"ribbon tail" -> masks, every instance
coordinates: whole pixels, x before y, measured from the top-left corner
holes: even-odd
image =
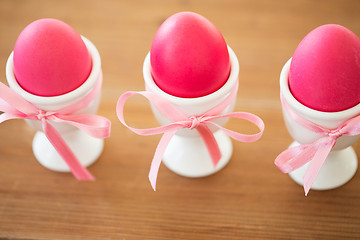
[[[148,176],[152,187],[155,192],[156,190],[156,185],[157,177],[162,158],[167,146],[174,135],[176,133],[177,129],[173,129],[166,132],[165,132],[160,140],[154,155],[151,165],[150,171]]]
[[[79,180],[93,180],[95,179],[87,169],[80,164],[76,156],[75,155],[60,135],[53,126],[48,123],[44,118],[42,121],[42,125],[44,132],[46,136],[50,142],[54,147],[59,154],[64,160],[69,167],[74,176]]]
[[[216,167],[222,156],[221,152],[214,136],[209,127],[204,124],[200,124],[196,129],[198,131],[202,138],[204,142],[211,157],[212,161],[214,167]]]
[[[311,160],[314,156],[317,150],[316,145],[312,144],[308,144],[306,145],[301,145],[289,148],[278,155],[274,162],[277,167],[284,173],[288,173],[293,171],[299,168]]]
[[[306,197],[311,187],[318,175],[326,159],[336,142],[334,139],[330,139],[332,140],[330,141],[324,145],[320,146],[309,166],[303,177],[304,185],[305,195]]]

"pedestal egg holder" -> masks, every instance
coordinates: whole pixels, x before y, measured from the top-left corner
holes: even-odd
[[[108,119],[95,115],[99,105],[102,80],[101,63],[99,54],[95,46],[88,40],[84,36],[82,38],[92,58],[92,70],[87,80],[78,88],[68,93],[62,95],[51,97],[45,97],[34,95],[26,91],[17,83],[13,69],[13,54],[12,52],[7,62],[6,71],[7,80],[12,91],[16,93],[12,98],[17,98],[31,109],[33,105],[36,112],[30,113],[25,116],[19,115],[12,118],[25,118],[28,124],[37,131],[33,140],[33,151],[36,158],[40,163],[47,168],[55,171],[66,172],[72,171],[75,176],[80,180],[93,180],[92,175],[84,168],[95,162],[102,152],[104,142],[103,138],[109,137],[110,133],[110,122]],[[52,135],[52,141],[44,132],[44,126]],[[5,99],[4,105],[11,104],[11,99]],[[19,110],[15,108],[8,115]],[[6,85],[1,87],[6,92]]]
[[[336,188],[348,182],[354,175],[358,167],[357,157],[351,145],[358,140],[360,132],[360,104],[346,110],[337,112],[324,112],[311,109],[303,105],[293,97],[289,89],[288,80],[291,58],[283,67],[280,78],[280,88],[283,113],[286,126],[290,134],[295,140],[290,146],[289,149],[280,154],[274,162],[284,173],[288,173],[293,180],[304,187],[306,196],[309,189],[322,190],[326,190]]]
[[[218,90],[206,96],[194,98],[183,98],[173,96],[161,90],[155,83],[151,75],[150,56],[150,52],[145,59],[143,69],[143,73],[145,82],[146,92],[128,92],[120,96],[117,106],[117,113],[120,121],[131,130],[140,135],[148,135],[164,133],[156,151],[154,157],[149,175],[150,181],[155,191],[157,172],[162,160],[169,169],[178,174],[187,177],[203,177],[213,174],[223,168],[230,160],[232,153],[232,144],[229,136],[239,141],[248,142],[252,142],[258,140],[262,135],[264,128],[264,122],[258,117],[249,113],[230,113],[234,108],[238,83],[239,65],[236,56],[229,46],[228,48],[231,65],[231,70],[230,75],[226,83]],[[155,116],[161,125],[160,129],[136,129],[128,126],[125,122],[123,114],[123,108],[125,103],[128,98],[136,94],[141,94],[150,100],[152,109]],[[241,118],[249,121],[254,124],[259,128],[260,132],[253,135],[246,135],[237,133],[223,128],[229,117]],[[206,128],[207,134],[205,137],[200,128]],[[172,115],[182,115],[184,116],[176,119]],[[212,146],[207,145],[212,137]],[[169,109],[163,110],[165,104]],[[211,116],[214,111],[216,112],[215,117]],[[214,109],[221,107],[219,111]]]

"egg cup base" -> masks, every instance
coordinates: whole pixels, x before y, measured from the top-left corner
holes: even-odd
[[[351,146],[344,149],[335,151],[331,151],[323,165],[318,175],[311,188],[313,190],[328,190],[336,188],[341,186],[348,182],[355,174],[357,170],[358,166],[358,162],[356,154],[353,148]],[[300,185],[303,185],[303,177],[310,163],[309,161],[308,163],[297,169],[289,173],[289,175],[294,181]],[[299,146],[299,143],[295,141],[289,147]]]

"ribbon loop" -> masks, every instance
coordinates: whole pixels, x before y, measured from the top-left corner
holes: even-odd
[[[284,110],[289,116],[293,120],[311,131],[323,134],[324,136],[312,143],[289,148],[278,155],[275,160],[275,164],[283,173],[288,173],[297,169],[309,162],[311,162],[303,177],[305,194],[306,196],[319,173],[327,157],[334,146],[338,138],[344,135],[353,136],[360,134],[360,120],[359,115],[352,118],[346,121],[336,129],[327,129],[309,121],[298,114],[287,104],[282,95],[280,95],[281,102]]]
[[[152,162],[149,174],[149,179],[154,190],[156,189],[156,181],[161,160],[167,146],[175,132],[182,128],[195,129],[198,131],[206,146],[215,168],[221,157],[221,152],[211,129],[206,125],[211,124],[216,127],[221,129],[233,139],[244,142],[252,142],[258,140],[264,132],[264,122],[258,116],[248,113],[237,113],[237,112],[220,115],[231,103],[234,99],[236,95],[238,87],[238,82],[236,86],[233,90],[221,103],[200,116],[192,116],[188,117],[171,103],[166,99],[154,93],[146,91],[136,92],[127,92],[121,95],[118,100],[116,109],[118,117],[121,123],[132,131],[140,135],[146,135],[163,134],[163,135],[156,149]],[[147,98],[157,109],[157,110],[172,122],[170,124],[154,128],[144,129],[139,129],[128,126],[125,121],[123,112],[125,103],[128,98],[136,94],[140,94]],[[210,120],[218,118],[232,118],[232,117],[246,120],[254,124],[259,128],[260,132],[252,135],[245,135],[227,129]]]
[[[8,120],[21,118],[41,121],[43,130],[46,136],[57,152],[64,160],[69,167],[74,176],[79,180],[94,180],[94,178],[85,167],[81,165],[79,161],[75,155],[58,132],[48,121],[70,124],[84,131],[93,137],[102,138],[109,137],[110,133],[111,122],[106,118],[92,114],[81,115],[76,113],[85,106],[90,104],[98,94],[101,88],[102,80],[102,76],[101,73],[94,88],[83,98],[71,105],[57,111],[44,111],[26,100],[4,84],[0,82],[0,110],[4,112],[4,113],[0,115],[0,122]]]

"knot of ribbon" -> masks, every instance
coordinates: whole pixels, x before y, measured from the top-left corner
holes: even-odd
[[[343,135],[340,130],[341,129],[334,129],[336,130],[332,130],[327,133],[327,135],[334,139],[335,140],[336,140]]]
[[[159,169],[163,155],[169,142],[176,132],[180,129],[186,128],[192,130],[197,130],[202,138],[206,146],[214,166],[215,167],[221,158],[221,152],[213,134],[209,127],[213,126],[224,131],[229,136],[237,141],[248,142],[252,142],[256,141],[262,136],[264,129],[264,122],[257,116],[253,114],[245,112],[235,112],[224,114],[221,113],[231,104],[235,97],[238,89],[238,82],[236,86],[233,90],[225,99],[216,106],[200,116],[188,116],[169,101],[163,97],[148,91],[137,92],[133,91],[126,92],[120,96],[117,105],[117,116],[122,124],[135,133],[142,135],[148,135],[163,134],[157,147],[150,167],[149,178],[152,188],[156,191],[156,182]],[[172,123],[158,127],[145,129],[139,129],[128,126],[124,119],[124,106],[127,99],[136,94],[139,94],[147,98],[156,109]],[[225,119],[227,118],[233,118],[244,119],[254,124],[259,128],[260,132],[250,135],[242,134],[225,128],[211,120],[220,119]]]
[[[49,112],[39,109],[37,116],[36,114],[37,119],[42,121],[43,120],[47,120],[50,116],[55,115],[55,112]]]
[[[0,123],[12,119],[18,119],[41,120],[42,128],[47,138],[69,167],[73,175],[79,180],[94,180],[94,178],[86,168],[82,166],[75,155],[58,132],[48,121],[54,122],[70,124],[82,130],[91,136],[97,138],[106,138],[110,136],[110,132],[111,122],[107,118],[93,114],[77,114],[77,112],[91,103],[100,91],[102,82],[102,75],[101,73],[94,88],[83,98],[71,105],[56,111],[44,111],[22,97],[0,81],[0,111],[4,112],[0,116]]]
[[[344,135],[349,136],[355,136],[360,134],[360,115],[350,118],[335,129],[328,129],[318,125],[306,119],[299,115],[287,104],[282,95],[280,97],[283,108],[290,118],[302,126],[316,133],[322,134],[323,136],[312,143],[291,147],[279,154],[275,160],[275,165],[284,173],[288,173],[297,169],[309,162],[310,163],[303,177],[305,195],[307,195],[311,187],[319,173],[327,157],[334,146],[338,138]]]
[[[202,121],[202,116],[198,117],[196,116],[192,116],[189,118],[190,122],[189,126],[186,126],[190,129],[195,129],[201,124],[203,120]]]

